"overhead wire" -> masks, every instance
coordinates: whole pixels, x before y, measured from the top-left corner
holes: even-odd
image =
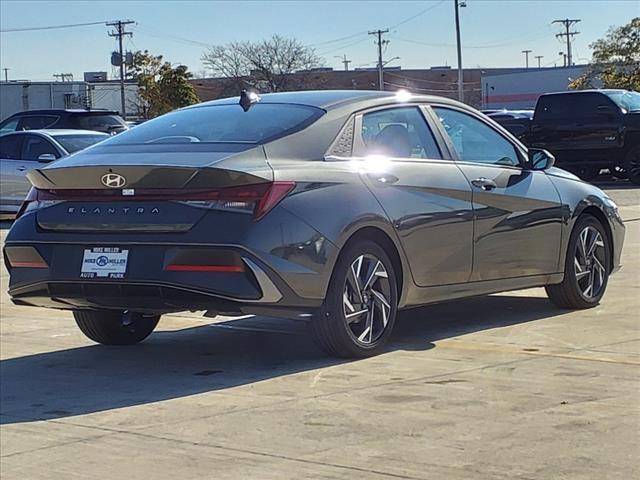
[[[0,33],[20,32],[31,31],[46,30],[59,29],[80,27],[84,26],[101,25],[105,25],[108,21],[101,21],[99,22],[91,22],[72,24],[54,25],[50,26],[28,27],[22,27],[14,28],[0,29]]]

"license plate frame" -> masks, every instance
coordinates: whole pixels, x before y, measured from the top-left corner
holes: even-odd
[[[98,278],[106,278],[115,279],[124,278],[126,274],[128,265],[129,250],[116,247],[93,247],[84,249],[80,272],[80,277],[85,279]]]

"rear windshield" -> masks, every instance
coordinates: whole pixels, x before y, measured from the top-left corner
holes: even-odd
[[[73,153],[86,148],[110,137],[108,134],[97,134],[95,135],[53,135],[53,138],[69,153]]]
[[[108,140],[105,145],[159,144],[198,143],[240,143],[261,144],[303,129],[319,118],[325,111],[314,107],[289,104],[254,104],[247,113],[237,104],[230,105],[215,105],[191,108],[172,112],[137,126]]]
[[[108,131],[114,128],[124,128],[126,125],[120,117],[116,115],[106,115],[102,114],[94,115],[88,115],[84,114],[82,115],[75,116],[74,121],[78,128],[89,130]]]

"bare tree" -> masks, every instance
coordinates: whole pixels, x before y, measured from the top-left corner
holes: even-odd
[[[263,91],[282,91],[287,89],[290,84],[291,74],[300,71],[305,71],[320,65],[321,59],[316,55],[314,50],[301,44],[297,39],[275,35],[270,38],[259,42],[232,42],[222,46],[215,46],[209,49],[201,58],[204,65],[221,77],[228,78],[233,86],[254,86]]]

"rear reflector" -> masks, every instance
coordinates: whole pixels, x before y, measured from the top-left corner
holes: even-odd
[[[46,262],[35,248],[30,246],[7,246],[5,249],[5,255],[9,266],[13,268],[39,268],[44,269],[48,268],[48,264]]]
[[[47,264],[43,262],[27,262],[13,261],[9,260],[10,266],[14,268],[48,268]]]
[[[165,267],[166,271],[198,272],[208,272],[231,273],[239,273],[244,271],[244,267],[240,265],[179,265],[173,264]]]

